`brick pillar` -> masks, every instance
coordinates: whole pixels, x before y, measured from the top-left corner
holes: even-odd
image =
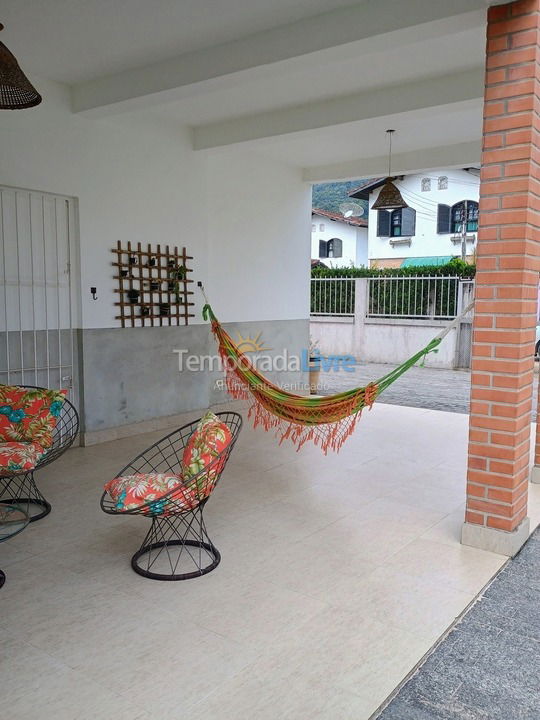
[[[539,53],[540,0],[518,0],[489,8],[481,181],[473,349],[466,516],[462,534],[462,543],[513,556],[528,536],[527,505],[536,305],[540,260],[540,118],[540,88]]]

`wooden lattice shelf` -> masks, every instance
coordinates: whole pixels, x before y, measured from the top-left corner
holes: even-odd
[[[189,298],[194,294],[189,288],[194,281],[187,276],[192,272],[187,263],[194,258],[187,255],[185,246],[180,253],[177,247],[171,248],[167,245],[164,249],[159,244],[154,251],[149,243],[144,251],[138,242],[135,249],[129,241],[124,248],[119,240],[116,249],[112,250],[116,257],[113,265],[118,286],[115,290],[118,295],[118,301],[114,303],[119,309],[120,314],[115,317],[121,321],[122,327],[159,326],[187,324],[194,314],[189,311],[195,305]]]

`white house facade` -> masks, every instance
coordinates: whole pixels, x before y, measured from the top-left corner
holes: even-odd
[[[367,219],[354,217],[346,218],[338,214],[322,210],[316,209],[312,211],[311,246],[311,260],[318,260],[330,267],[354,266],[355,267],[368,266],[368,234]]]
[[[466,247],[465,256],[472,259],[476,244],[478,224],[479,176],[475,168],[464,170],[453,170],[443,169],[403,176],[394,181],[408,207],[394,211],[372,209],[385,179],[380,178],[370,181],[351,193],[351,197],[369,199],[368,243],[369,266],[388,267],[400,267],[410,265],[441,264],[456,256],[462,257],[462,245]],[[463,217],[466,217],[465,234],[463,228]]]

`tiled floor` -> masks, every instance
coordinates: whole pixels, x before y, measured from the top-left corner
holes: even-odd
[[[102,486],[128,460],[164,433],[160,432],[69,451],[59,462],[43,471],[39,483],[53,504],[53,513],[0,547],[0,564],[8,578],[0,593],[2,706],[13,720],[232,720],[367,720],[504,563],[505,558],[458,544],[463,508],[467,416],[380,404],[367,414],[340,454],[324,457],[317,448],[278,447],[273,436],[245,425],[222,481],[207,507],[207,525],[223,557],[219,568],[205,577],[178,583],[157,583],[134,574],[128,562],[143,536],[149,520],[139,517],[122,518],[105,515],[98,506]],[[531,519],[535,525],[540,520],[540,485],[531,489]]]
[[[540,668],[540,534],[538,530],[519,553],[495,579],[480,600],[475,603],[461,622],[456,626],[380,715],[380,720],[523,720],[538,720],[540,713],[540,690],[538,679]]]

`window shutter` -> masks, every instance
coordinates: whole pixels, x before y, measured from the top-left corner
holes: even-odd
[[[377,233],[377,237],[390,237],[390,213],[385,210],[378,210]]]
[[[342,245],[342,240],[338,238],[334,238],[329,242],[332,243],[332,258],[340,258],[343,256]]]
[[[415,235],[415,229],[416,211],[409,207],[402,209],[401,224],[401,235],[405,237],[411,237]]]
[[[450,233],[451,208],[447,205],[443,204],[438,204],[437,221],[437,234],[446,234]]]
[[[319,258],[328,258],[328,249],[327,244],[324,240],[320,240],[319,243]]]

